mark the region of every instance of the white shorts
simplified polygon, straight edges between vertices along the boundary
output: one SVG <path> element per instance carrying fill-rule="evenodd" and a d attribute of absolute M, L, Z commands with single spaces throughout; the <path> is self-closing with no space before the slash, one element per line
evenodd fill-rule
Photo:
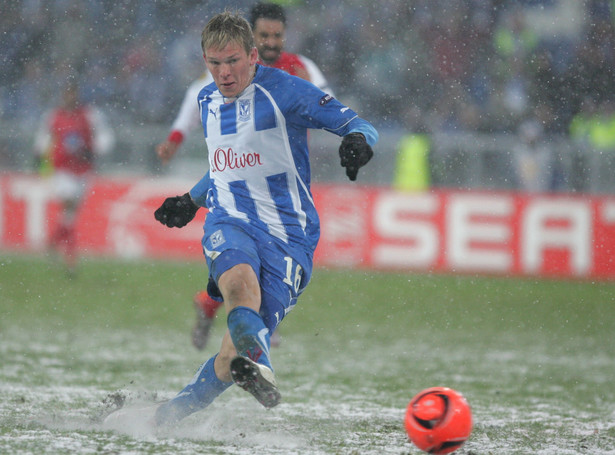
<path fill-rule="evenodd" d="M 77 175 L 64 171 L 60 170 L 54 172 L 52 179 L 53 179 L 54 192 L 56 197 L 62 200 L 71 200 L 78 201 L 83 197 L 88 183 L 88 178 L 87 174 Z"/>

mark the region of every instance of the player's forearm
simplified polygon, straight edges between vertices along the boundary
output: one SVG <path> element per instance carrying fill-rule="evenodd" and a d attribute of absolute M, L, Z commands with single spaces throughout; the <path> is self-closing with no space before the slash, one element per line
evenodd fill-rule
<path fill-rule="evenodd" d="M 377 143 L 379 136 L 377 131 L 373 125 L 367 121 L 359 117 L 356 117 L 346 125 L 346 131 L 341 135 L 344 136 L 351 133 L 361 133 L 365 138 L 367 142 L 370 146 L 373 146 Z"/>
<path fill-rule="evenodd" d="M 210 175 L 209 170 L 193 187 L 189 192 L 190 195 L 194 203 L 202 207 L 206 207 L 206 199 L 207 195 L 210 185 Z"/>

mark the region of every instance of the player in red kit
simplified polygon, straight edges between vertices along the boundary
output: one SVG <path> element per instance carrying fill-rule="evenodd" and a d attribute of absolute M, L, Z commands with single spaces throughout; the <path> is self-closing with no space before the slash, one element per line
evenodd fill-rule
<path fill-rule="evenodd" d="M 88 180 L 94 169 L 95 156 L 109 151 L 114 146 L 115 140 L 114 135 L 102 113 L 93 107 L 84 105 L 80 102 L 78 85 L 71 80 L 63 92 L 60 106 L 45 115 L 35 139 L 35 151 L 40 162 L 47 161 L 51 169 L 55 195 L 61 203 L 61 211 L 58 221 L 51 234 L 50 247 L 62 253 L 69 276 L 74 274 L 77 261 L 77 242 L 75 228 L 77 212 L 87 186 Z"/>
<path fill-rule="evenodd" d="M 284 48 L 286 31 L 286 17 L 284 9 L 279 4 L 262 2 L 254 5 L 250 14 L 250 24 L 253 30 L 255 42 L 259 55 L 259 63 L 268 66 L 280 69 L 288 73 L 302 78 L 311 82 L 327 94 L 334 96 L 325 77 L 313 61 L 302 55 L 285 52 Z"/>

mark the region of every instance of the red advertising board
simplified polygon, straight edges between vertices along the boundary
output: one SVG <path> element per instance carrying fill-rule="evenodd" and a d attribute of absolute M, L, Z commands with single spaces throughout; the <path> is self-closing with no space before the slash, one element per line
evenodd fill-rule
<path fill-rule="evenodd" d="M 79 248 L 87 253 L 123 257 L 182 257 L 200 259 L 202 255 L 200 244 L 205 211 L 201 210 L 196 219 L 183 229 L 169 229 L 155 221 L 153 213 L 165 197 L 185 193 L 190 186 L 189 182 L 138 177 L 140 178 L 96 178 L 92 181 L 78 216 L 77 232 Z M 45 248 L 57 216 L 58 207 L 54 200 L 53 189 L 49 180 L 27 175 L 0 176 L 0 248 L 36 251 Z"/>
<path fill-rule="evenodd" d="M 317 265 L 457 273 L 475 273 L 572 278 L 615 279 L 615 197 L 527 194 L 504 192 L 440 191 L 405 193 L 385 188 L 348 185 L 313 185 L 313 192 L 321 220 L 321 239 L 314 258 Z M 169 229 L 154 221 L 153 212 L 167 196 L 185 193 L 192 183 L 186 181 L 140 177 L 136 178 L 97 178 L 93 181 L 78 220 L 79 247 L 89 254 L 109 255 L 123 257 L 167 257 L 197 259 L 202 257 L 200 242 L 205 211 L 200 211 L 195 220 L 183 229 Z M 49 182 L 36 176 L 20 174 L 0 175 L 0 249 L 35 251 L 44 249 L 57 212 Z"/>

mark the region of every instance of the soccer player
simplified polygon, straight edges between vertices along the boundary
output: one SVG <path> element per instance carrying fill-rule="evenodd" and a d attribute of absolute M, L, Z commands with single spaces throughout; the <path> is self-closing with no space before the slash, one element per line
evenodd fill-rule
<path fill-rule="evenodd" d="M 156 219 L 169 227 L 182 227 L 192 220 L 201 205 L 209 210 L 205 223 L 202 244 L 209 271 L 211 294 L 222 297 L 227 313 L 227 330 L 222 339 L 220 351 L 201 366 L 192 380 L 178 395 L 156 408 L 155 423 L 161 425 L 173 423 L 207 406 L 233 383 L 250 393 L 267 409 L 276 406 L 281 398 L 276 382 L 270 354 L 270 337 L 284 317 L 291 311 L 310 280 L 313 254 L 319 237 L 319 221 L 310 190 L 310 170 L 307 137 L 308 128 L 324 129 L 344 138 L 339 149 L 340 160 L 350 180 L 356 180 L 359 169 L 371 159 L 378 134 L 374 127 L 349 108 L 308 82 L 279 70 L 257 64 L 258 55 L 250 25 L 245 19 L 227 11 L 214 16 L 204 28 L 201 42 L 207 67 L 215 81 L 200 92 L 198 101 L 209 154 L 210 171 L 186 194 L 167 198 L 155 213 Z"/>
<path fill-rule="evenodd" d="M 250 14 L 250 21 L 259 55 L 259 63 L 264 65 L 281 69 L 289 73 L 300 77 L 311 82 L 325 92 L 333 96 L 332 90 L 323 74 L 314 62 L 305 56 L 284 51 L 286 31 L 286 16 L 283 7 L 275 3 L 259 2 L 252 7 Z"/>
<path fill-rule="evenodd" d="M 259 53 L 259 63 L 284 70 L 290 74 L 298 76 L 310 81 L 324 92 L 334 96 L 325 76 L 313 61 L 302 55 L 285 52 L 284 48 L 286 31 L 286 16 L 283 7 L 274 3 L 261 2 L 254 5 L 250 13 L 250 21 L 255 37 L 255 43 Z M 171 130 L 166 139 L 156 147 L 156 153 L 163 163 L 167 163 L 176 154 L 188 133 L 201 124 L 198 115 L 198 107 L 195 100 L 200 90 L 214 80 L 206 70 L 200 77 L 191 83 L 186 92 L 178 114 L 172 125 Z"/>
<path fill-rule="evenodd" d="M 75 273 L 78 259 L 77 254 L 76 222 L 77 214 L 93 170 L 96 155 L 108 153 L 115 145 L 115 136 L 102 112 L 92 106 L 83 105 L 80 100 L 78 83 L 70 78 L 62 94 L 61 105 L 45 114 L 35 137 L 34 147 L 39 163 L 49 162 L 55 193 L 60 202 L 61 210 L 58 221 L 51 234 L 50 245 L 53 250 L 57 250 L 62 255 L 67 272 L 72 277 Z"/>
<path fill-rule="evenodd" d="M 286 16 L 283 7 L 274 3 L 261 2 L 254 5 L 250 13 L 250 20 L 255 39 L 255 44 L 259 53 L 259 63 L 284 70 L 289 73 L 310 81 L 326 93 L 333 95 L 326 78 L 313 61 L 304 56 L 290 53 L 284 51 L 286 27 Z M 193 82 L 187 90 L 178 114 L 172 126 L 171 131 L 166 140 L 157 146 L 156 152 L 163 163 L 167 163 L 177 152 L 188 133 L 198 126 L 200 122 L 196 100 L 199 91 L 206 85 L 214 81 L 207 70 L 201 77 Z M 192 344 L 201 351 L 207 344 L 216 313 L 222 303 L 211 298 L 206 290 L 200 290 L 193 298 L 193 303 L 196 313 L 196 321 L 192 331 Z M 271 340 L 273 345 L 279 345 L 279 335 L 276 331 Z"/>

